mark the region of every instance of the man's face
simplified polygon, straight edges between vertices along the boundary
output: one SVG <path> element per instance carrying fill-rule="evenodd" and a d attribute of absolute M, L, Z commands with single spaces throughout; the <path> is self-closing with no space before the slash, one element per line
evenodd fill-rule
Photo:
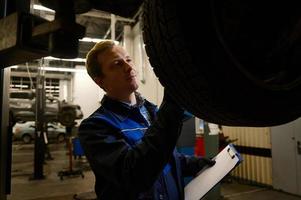
<path fill-rule="evenodd" d="M 113 46 L 112 48 L 108 49 L 102 53 L 97 56 L 98 60 L 101 65 L 101 69 L 103 76 L 99 78 L 99 84 L 108 94 L 117 95 L 126 95 L 131 93 L 138 89 L 138 86 L 136 76 L 137 74 L 133 67 L 134 65 L 132 60 L 127 53 L 122 47 L 118 46 Z"/>

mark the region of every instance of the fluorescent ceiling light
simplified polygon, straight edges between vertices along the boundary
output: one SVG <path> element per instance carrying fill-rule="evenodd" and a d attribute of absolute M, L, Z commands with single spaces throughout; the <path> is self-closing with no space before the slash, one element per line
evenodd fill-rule
<path fill-rule="evenodd" d="M 86 69 L 85 68 L 83 69 L 67 68 L 57 67 L 41 67 L 42 70 L 49 71 L 65 72 L 86 72 Z M 15 69 L 19 67 L 18 65 L 12 65 L 14 66 L 10 66 L 10 68 L 14 68 Z M 19 87 L 21 86 L 17 85 L 15 85 Z"/>
<path fill-rule="evenodd" d="M 33 5 L 33 9 L 37 10 L 46 11 L 50 12 L 55 13 L 55 10 L 50 9 L 41 5 L 35 4 Z"/>
<path fill-rule="evenodd" d="M 79 41 L 86 42 L 90 42 L 97 43 L 103 41 L 105 41 L 105 39 L 95 38 L 85 37 L 81 39 L 79 39 Z M 118 41 L 114 41 L 114 42 L 117 46 L 119 43 Z"/>
<path fill-rule="evenodd" d="M 13 65 L 8 68 L 14 69 L 17 69 L 18 67 L 18 65 Z"/>
<path fill-rule="evenodd" d="M 97 43 L 105 40 L 103 39 L 95 38 L 85 37 L 81 39 L 79 39 L 79 41 L 86 42 L 92 42 Z"/>
<path fill-rule="evenodd" d="M 66 68 L 52 67 L 41 67 L 42 70 L 49 71 L 65 72 L 86 72 L 86 70 L 84 69 Z"/>
<path fill-rule="evenodd" d="M 50 56 L 46 56 L 48 57 L 44 57 L 44 59 L 49 60 L 58 60 L 67 61 L 82 62 L 86 62 L 86 59 L 82 58 L 67 59 L 62 58 L 58 58 Z"/>

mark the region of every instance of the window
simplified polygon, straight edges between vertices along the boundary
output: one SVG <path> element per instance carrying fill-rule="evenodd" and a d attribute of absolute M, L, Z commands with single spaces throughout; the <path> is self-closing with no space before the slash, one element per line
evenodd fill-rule
<path fill-rule="evenodd" d="M 10 88 L 14 90 L 26 90 L 35 89 L 36 87 L 36 79 L 34 76 L 32 79 L 32 87 L 30 81 L 31 80 L 27 77 L 23 77 L 13 76 L 11 78 Z M 46 96 L 50 96 L 59 98 L 60 90 L 60 81 L 59 79 L 51 78 L 46 78 L 45 83 L 45 90 Z"/>

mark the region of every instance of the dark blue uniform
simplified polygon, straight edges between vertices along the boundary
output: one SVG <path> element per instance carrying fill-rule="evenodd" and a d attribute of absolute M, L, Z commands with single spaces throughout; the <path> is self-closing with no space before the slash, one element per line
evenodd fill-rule
<path fill-rule="evenodd" d="M 136 93 L 137 105 L 131 106 L 104 96 L 101 107 L 81 123 L 79 130 L 79 135 L 82 146 L 96 178 L 95 190 L 99 199 L 104 200 L 150 199 L 155 200 L 163 199 L 168 200 L 180 200 L 184 199 L 183 186 L 183 176 L 191 176 L 196 174 L 200 169 L 199 162 L 199 158 L 191 157 L 187 157 L 179 153 L 174 149 L 181 130 L 183 115 L 183 111 L 175 105 L 163 102 L 159 110 L 159 112 L 156 106 L 140 97 Z"/>

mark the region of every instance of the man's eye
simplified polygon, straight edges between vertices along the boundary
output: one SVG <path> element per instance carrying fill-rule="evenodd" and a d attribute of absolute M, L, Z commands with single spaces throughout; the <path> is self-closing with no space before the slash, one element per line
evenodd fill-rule
<path fill-rule="evenodd" d="M 125 60 L 128 62 L 132 62 L 132 59 L 129 58 Z"/>
<path fill-rule="evenodd" d="M 114 61 L 114 65 L 121 65 L 121 61 Z"/>

